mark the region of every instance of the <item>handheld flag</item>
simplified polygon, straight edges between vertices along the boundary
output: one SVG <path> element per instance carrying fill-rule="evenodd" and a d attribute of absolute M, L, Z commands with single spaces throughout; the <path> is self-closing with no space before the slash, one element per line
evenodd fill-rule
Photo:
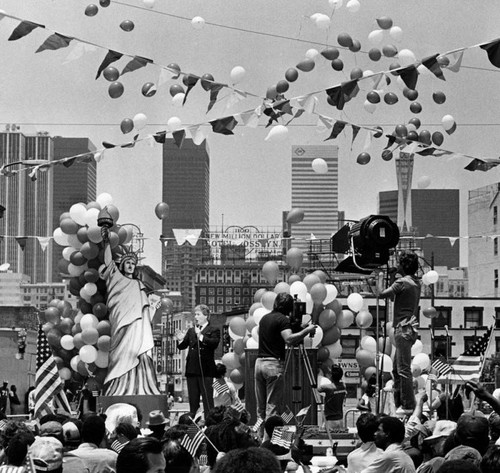
<path fill-rule="evenodd" d="M 292 445 L 295 433 L 295 426 L 278 426 L 274 428 L 273 433 L 271 439 L 271 443 L 280 446 L 284 448 L 289 449 Z"/>
<path fill-rule="evenodd" d="M 205 437 L 203 431 L 199 429 L 195 426 L 190 425 L 187 432 L 181 440 L 180 445 L 184 447 L 191 455 L 194 458 L 198 449 L 201 445 Z"/>

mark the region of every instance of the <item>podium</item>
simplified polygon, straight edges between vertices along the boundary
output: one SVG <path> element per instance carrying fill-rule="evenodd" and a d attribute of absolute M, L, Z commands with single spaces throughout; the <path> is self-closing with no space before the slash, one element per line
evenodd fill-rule
<path fill-rule="evenodd" d="M 317 406 L 305 367 L 303 364 L 298 347 L 287 348 L 287 354 L 291 351 L 288 365 L 285 373 L 284 406 L 288 406 L 295 415 L 302 408 L 312 405 L 304 421 L 304 425 L 317 425 Z M 254 424 L 257 420 L 254 371 L 258 350 L 246 348 L 245 351 L 245 405 L 251 416 L 250 424 Z M 304 350 L 314 373 L 316 378 L 317 366 L 317 348 L 308 348 Z"/>

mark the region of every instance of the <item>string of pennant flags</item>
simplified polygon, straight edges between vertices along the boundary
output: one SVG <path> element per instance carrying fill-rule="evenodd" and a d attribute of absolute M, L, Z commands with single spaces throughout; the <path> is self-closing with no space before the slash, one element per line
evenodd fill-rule
<path fill-rule="evenodd" d="M 14 170 L 7 170 L 4 165 L 0 170 L 1 175 L 9 176 L 22 172 L 28 172 L 31 179 L 36 181 L 38 172 L 42 172 L 55 165 L 63 165 L 68 167 L 76 163 L 99 162 L 107 149 L 118 148 L 133 148 L 136 143 L 146 140 L 160 144 L 165 142 L 167 135 L 171 135 L 178 147 L 182 146 L 184 140 L 188 134 L 196 141 L 201 142 L 206 136 L 206 131 L 201 127 L 210 126 L 213 132 L 226 135 L 233 135 L 234 128 L 239 124 L 249 127 L 257 127 L 263 114 L 269 118 L 266 128 L 288 115 L 292 116 L 285 126 L 305 113 L 313 114 L 318 117 L 318 125 L 331 132 L 325 141 L 337 138 L 347 125 L 352 128 L 351 148 L 360 130 L 367 130 L 365 149 L 370 145 L 372 137 L 379 138 L 384 136 L 383 129 L 379 127 L 360 125 L 326 116 L 315 112 L 317 100 L 316 95 L 326 93 L 329 103 L 341 111 L 347 102 L 356 96 L 360 91 L 358 83 L 362 81 L 371 81 L 372 88 L 376 89 L 388 74 L 397 74 L 409 89 L 415 89 L 420 72 L 419 68 L 424 67 L 441 80 L 445 80 L 443 67 L 437 59 L 444 56 L 453 58 L 445 69 L 455 72 L 459 72 L 465 51 L 478 47 L 486 51 L 489 61 L 496 67 L 500 68 L 500 38 L 466 47 L 462 47 L 443 53 L 436 53 L 414 63 L 394 69 L 378 72 L 356 79 L 352 79 L 330 87 L 289 99 L 281 95 L 272 100 L 238 88 L 233 85 L 213 81 L 182 70 L 176 65 L 162 65 L 151 59 L 112 50 L 104 46 L 82 39 L 61 34 L 42 25 L 3 12 L 2 17 L 7 17 L 20 22 L 13 30 L 8 40 L 13 41 L 18 40 L 28 35 L 37 28 L 45 29 L 51 33 L 34 53 L 68 47 L 73 40 L 82 47 L 70 54 L 71 60 L 77 59 L 90 50 L 96 48 L 108 50 L 106 56 L 98 68 L 96 80 L 106 67 L 124 57 L 130 59 L 120 74 L 122 75 L 150 65 L 154 65 L 160 68 L 158 87 L 170 79 L 176 79 L 182 75 L 189 79 L 184 98 L 184 103 L 193 87 L 200 81 L 209 84 L 210 100 L 207 112 L 211 109 L 218 99 L 219 92 L 224 88 L 231 89 L 230 102 L 235 103 L 248 97 L 255 97 L 262 100 L 263 104 L 255 108 L 224 117 L 202 122 L 172 131 L 165 130 L 144 136 L 135 135 L 132 141 L 120 144 L 103 141 L 101 149 L 40 164 L 27 166 Z M 445 156 L 464 157 L 471 160 L 465 169 L 471 171 L 486 171 L 500 165 L 500 158 L 475 157 L 419 142 L 387 134 L 388 142 L 386 149 L 392 147 L 424 156 Z"/>

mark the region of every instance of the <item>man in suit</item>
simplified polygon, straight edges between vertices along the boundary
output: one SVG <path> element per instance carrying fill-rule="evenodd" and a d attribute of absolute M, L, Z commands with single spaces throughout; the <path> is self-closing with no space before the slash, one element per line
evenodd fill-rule
<path fill-rule="evenodd" d="M 205 415 L 214 407 L 213 392 L 213 379 L 216 375 L 216 367 L 214 359 L 214 353 L 220 341 L 220 330 L 210 325 L 210 315 L 209 308 L 205 305 L 197 305 L 194 310 L 195 327 L 188 328 L 187 332 L 176 331 L 177 345 L 178 349 L 182 350 L 187 348 L 189 349 L 186 360 L 186 375 L 189 399 L 190 411 L 194 416 L 198 410 L 200 405 L 200 394 L 202 398 Z"/>

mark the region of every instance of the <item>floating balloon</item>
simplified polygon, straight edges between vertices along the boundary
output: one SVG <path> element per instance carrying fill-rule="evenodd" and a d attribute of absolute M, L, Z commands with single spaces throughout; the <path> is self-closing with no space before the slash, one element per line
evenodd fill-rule
<path fill-rule="evenodd" d="M 359 40 L 355 39 L 354 38 L 352 44 L 349 48 L 349 50 L 353 52 L 357 52 L 361 50 L 361 44 Z"/>
<path fill-rule="evenodd" d="M 362 308 L 364 304 L 364 301 L 362 296 L 358 293 L 353 293 L 348 296 L 347 300 L 347 304 L 350 310 L 354 312 L 359 312 Z"/>
<path fill-rule="evenodd" d="M 356 325 L 360 328 L 365 329 L 371 326 L 371 325 L 373 321 L 373 317 L 370 312 L 369 312 L 365 310 L 361 310 L 356 316 Z"/>
<path fill-rule="evenodd" d="M 340 33 L 337 38 L 338 45 L 349 48 L 352 44 L 352 37 L 347 33 Z"/>
<path fill-rule="evenodd" d="M 390 373 L 393 371 L 393 363 L 391 357 L 386 354 L 384 354 L 379 357 L 378 364 L 378 366 L 379 370 L 383 372 Z"/>
<path fill-rule="evenodd" d="M 245 320 L 241 317 L 234 317 L 230 320 L 229 324 L 229 328 L 233 331 L 233 333 L 239 337 L 244 337 L 246 334 L 246 324 Z"/>
<path fill-rule="evenodd" d="M 169 118 L 167 122 L 167 125 L 170 131 L 175 131 L 179 130 L 182 126 L 182 122 L 180 119 L 180 118 L 174 116 L 174 117 Z"/>
<path fill-rule="evenodd" d="M 374 353 L 364 349 L 360 349 L 356 351 L 356 359 L 358 363 L 361 368 L 367 367 L 374 366 L 375 359 L 375 355 Z"/>
<path fill-rule="evenodd" d="M 327 295 L 323 302 L 326 305 L 334 301 L 337 296 L 338 292 L 336 287 L 332 284 L 325 284 L 326 292 L 327 290 Z"/>
<path fill-rule="evenodd" d="M 298 248 L 292 247 L 287 251 L 286 258 L 287 264 L 293 269 L 297 270 L 302 266 L 303 260 L 303 254 L 302 250 Z M 306 290 L 307 292 L 307 287 Z"/>
<path fill-rule="evenodd" d="M 326 59 L 331 61 L 332 60 L 336 59 L 339 57 L 340 53 L 339 49 L 335 47 L 327 47 L 327 48 L 321 51 L 321 55 Z"/>
<path fill-rule="evenodd" d="M 101 7 L 103 7 L 104 8 L 109 6 L 111 2 L 111 0 L 100 0 L 99 2 Z"/>
<path fill-rule="evenodd" d="M 230 77 L 233 84 L 235 84 L 241 81 L 244 77 L 246 73 L 246 71 L 243 67 L 239 66 L 235 66 L 231 71 L 230 73 Z"/>
<path fill-rule="evenodd" d="M 318 321 L 319 326 L 323 328 L 323 330 L 327 330 L 332 327 L 336 324 L 337 317 L 334 311 L 330 309 L 326 309 L 321 312 L 319 316 Z"/>
<path fill-rule="evenodd" d="M 205 21 L 202 17 L 198 16 L 194 16 L 196 17 L 192 18 L 191 23 L 194 29 L 202 29 L 205 25 Z"/>
<path fill-rule="evenodd" d="M 285 73 L 285 79 L 289 82 L 293 82 L 297 80 L 298 76 L 298 71 L 294 68 L 289 68 Z"/>
<path fill-rule="evenodd" d="M 288 283 L 284 282 L 280 282 L 274 287 L 273 291 L 277 294 L 282 293 L 289 293 L 290 287 L 290 286 Z"/>
<path fill-rule="evenodd" d="M 393 21 L 390 17 L 384 16 L 376 19 L 378 25 L 382 30 L 386 30 L 390 29 L 393 25 Z"/>
<path fill-rule="evenodd" d="M 376 62 L 380 60 L 382 56 L 382 55 L 381 51 L 377 48 L 371 48 L 368 53 L 369 58 L 373 61 Z"/>
<path fill-rule="evenodd" d="M 343 61 L 339 58 L 331 61 L 331 66 L 334 70 L 338 71 L 342 71 L 344 67 L 344 65 Z"/>
<path fill-rule="evenodd" d="M 155 207 L 155 215 L 156 215 L 158 219 L 163 220 L 169 217 L 169 208 L 168 204 L 164 202 L 159 202 Z"/>
<path fill-rule="evenodd" d="M 89 364 L 94 362 L 96 360 L 97 356 L 97 352 L 96 348 L 90 345 L 85 345 L 80 348 L 79 353 L 80 358 L 82 362 Z"/>
<path fill-rule="evenodd" d="M 288 223 L 295 224 L 300 223 L 304 218 L 304 210 L 299 208 L 295 208 L 291 210 L 290 210 L 287 215 L 286 220 Z"/>
<path fill-rule="evenodd" d="M 261 301 L 263 307 L 270 311 L 273 309 L 275 300 L 277 296 L 278 295 L 274 292 L 272 291 L 268 291 L 263 294 Z"/>
<path fill-rule="evenodd" d="M 392 45 L 393 44 L 383 45 L 382 51 L 383 55 L 387 57 L 395 57 L 398 53 L 396 46 Z"/>
<path fill-rule="evenodd" d="M 427 370 L 430 366 L 431 364 L 430 359 L 428 355 L 424 353 L 418 353 L 413 359 L 412 364 L 419 366 L 423 371 Z"/>
<path fill-rule="evenodd" d="M 442 92 L 441 91 L 437 91 L 433 93 L 433 98 L 434 102 L 438 104 L 442 104 L 445 103 L 446 99 L 446 95 Z"/>
<path fill-rule="evenodd" d="M 383 38 L 383 31 L 381 30 L 373 30 L 373 31 L 369 33 L 368 38 L 369 42 L 374 45 L 380 44 L 382 42 Z"/>
<path fill-rule="evenodd" d="M 426 273 L 426 277 L 428 282 L 428 284 L 434 284 L 438 281 L 439 277 L 439 276 L 438 272 L 434 270 L 431 270 Z"/>
<path fill-rule="evenodd" d="M 444 135 L 440 132 L 437 131 L 433 133 L 431 137 L 433 143 L 437 146 L 441 146 L 444 141 Z"/>
<path fill-rule="evenodd" d="M 282 94 L 288 91 L 289 87 L 289 83 L 288 82 L 284 80 L 280 80 L 276 85 L 276 91 L 280 94 Z"/>
<path fill-rule="evenodd" d="M 120 128 L 123 134 L 125 134 L 129 133 L 133 130 L 134 126 L 134 124 L 133 120 L 129 118 L 124 118 L 126 119 L 123 119 L 120 125 Z"/>
<path fill-rule="evenodd" d="M 428 176 L 421 176 L 418 180 L 417 182 L 418 188 L 423 189 L 427 188 L 430 184 L 431 182 L 431 178 Z"/>
<path fill-rule="evenodd" d="M 315 62 L 313 59 L 309 58 L 305 58 L 296 65 L 296 68 L 301 71 L 305 72 L 309 72 L 313 70 L 315 66 Z"/>
<path fill-rule="evenodd" d="M 91 17 L 95 16 L 98 12 L 98 8 L 97 5 L 93 4 L 89 4 L 85 9 L 85 15 Z"/>
<path fill-rule="evenodd" d="M 316 26 L 321 30 L 326 30 L 330 27 L 331 23 L 330 17 L 324 14 L 318 13 L 315 14 L 310 17 L 312 18 L 315 23 Z"/>
<path fill-rule="evenodd" d="M 370 352 L 375 353 L 377 349 L 377 343 L 375 339 L 371 336 L 363 336 L 360 342 L 360 344 L 361 348 Z"/>
<path fill-rule="evenodd" d="M 319 282 L 315 284 L 314 284 L 310 290 L 310 294 L 313 301 L 316 305 L 322 304 L 327 295 L 327 291 L 324 284 L 320 282 Z"/>
<path fill-rule="evenodd" d="M 376 104 L 380 102 L 381 98 L 380 99 L 380 95 L 377 91 L 373 90 L 369 92 L 368 93 L 366 97 L 369 102 L 373 104 Z"/>
<path fill-rule="evenodd" d="M 356 13 L 359 11 L 360 7 L 360 2 L 357 0 L 349 0 L 346 4 L 346 9 L 351 13 Z"/>
<path fill-rule="evenodd" d="M 118 98 L 122 95 L 124 91 L 124 87 L 122 83 L 120 82 L 115 81 L 110 84 L 108 89 L 108 93 L 110 97 L 114 99 Z"/>
<path fill-rule="evenodd" d="M 453 116 L 449 115 L 444 115 L 441 121 L 443 128 L 447 131 L 451 129 L 452 129 L 455 124 L 455 120 L 454 120 Z"/>
<path fill-rule="evenodd" d="M 356 162 L 361 165 L 365 165 L 369 163 L 371 159 L 371 158 L 370 154 L 366 152 L 361 152 L 357 157 Z"/>
<path fill-rule="evenodd" d="M 412 104 L 410 104 L 410 111 L 413 113 L 417 114 L 421 112 L 422 111 L 422 107 L 420 103 L 416 102 L 412 102 Z"/>
<path fill-rule="evenodd" d="M 155 95 L 157 91 L 157 88 L 155 84 L 151 82 L 147 82 L 142 86 L 141 91 L 142 95 L 146 97 L 151 97 Z"/>
<path fill-rule="evenodd" d="M 437 317 L 438 314 L 436 309 L 435 308 L 431 306 L 432 307 L 424 308 L 422 312 L 425 317 L 429 318 L 433 318 Z"/>
<path fill-rule="evenodd" d="M 421 376 L 422 372 L 422 369 L 417 365 L 411 364 L 411 369 L 413 378 L 417 378 Z"/>
<path fill-rule="evenodd" d="M 263 276 L 265 277 L 268 282 L 272 284 L 275 283 L 279 274 L 279 265 L 274 261 L 268 261 L 263 265 L 262 272 Z"/>
<path fill-rule="evenodd" d="M 388 92 L 384 94 L 384 102 L 389 105 L 392 105 L 398 102 L 398 97 L 395 93 L 391 92 Z"/>
<path fill-rule="evenodd" d="M 422 341 L 417 339 L 413 345 L 411 349 L 411 356 L 415 356 L 423 351 L 423 345 Z"/>
<path fill-rule="evenodd" d="M 416 57 L 414 53 L 411 50 L 407 49 L 403 49 L 398 52 L 398 58 L 400 59 L 402 67 L 403 66 L 408 66 L 414 64 L 416 61 Z"/>
<path fill-rule="evenodd" d="M 399 124 L 401 125 L 397 125 L 395 129 L 396 135 L 401 138 L 406 138 L 408 131 L 407 127 L 405 125 Z"/>
<path fill-rule="evenodd" d="M 353 324 L 354 318 L 354 314 L 349 310 L 342 310 L 342 312 L 338 313 L 337 314 L 337 324 L 338 328 L 343 329 L 348 327 Z"/>
<path fill-rule="evenodd" d="M 403 32 L 401 28 L 397 26 L 392 26 L 389 31 L 389 35 L 395 40 L 399 42 L 402 38 Z"/>
<path fill-rule="evenodd" d="M 321 342 L 324 345 L 330 345 L 336 342 L 340 339 L 341 333 L 341 329 L 337 326 L 333 326 L 324 332 Z"/>
<path fill-rule="evenodd" d="M 153 8 L 155 3 L 155 0 L 143 0 L 143 3 L 145 7 L 149 8 Z"/>
<path fill-rule="evenodd" d="M 315 158 L 312 163 L 312 170 L 318 174 L 326 174 L 328 171 L 328 166 L 326 162 L 323 158 Z"/>
<path fill-rule="evenodd" d="M 306 285 L 302 282 L 301 281 L 297 281 L 293 283 L 292 283 L 290 287 L 290 293 L 295 299 L 295 295 L 301 301 L 305 302 L 306 301 L 307 289 Z"/>
<path fill-rule="evenodd" d="M 265 138 L 265 141 L 271 141 L 278 142 L 282 141 L 286 139 L 288 135 L 288 129 L 286 126 L 282 125 L 275 125 L 275 126 L 271 128 L 268 134 Z"/>
<path fill-rule="evenodd" d="M 261 288 L 257 290 L 254 295 L 254 302 L 257 303 L 261 304 L 261 299 L 263 295 L 267 290 L 265 288 Z"/>
<path fill-rule="evenodd" d="M 130 20 L 125 20 L 120 23 L 120 27 L 123 31 L 128 32 L 134 31 L 133 30 L 135 26 L 134 23 Z"/>

